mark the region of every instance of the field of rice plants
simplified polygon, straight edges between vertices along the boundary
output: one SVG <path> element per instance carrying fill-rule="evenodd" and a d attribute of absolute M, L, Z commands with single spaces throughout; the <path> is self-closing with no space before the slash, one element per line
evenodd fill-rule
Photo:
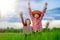
<path fill-rule="evenodd" d="M 31 35 L 27 35 L 27 37 L 25 37 L 25 36 L 22 32 L 18 33 L 10 32 L 0 33 L 0 40 L 60 40 L 60 28 L 52 28 L 54 29 L 49 30 L 51 29 L 45 29 L 40 32 L 36 32 L 35 35 L 33 32 Z"/>

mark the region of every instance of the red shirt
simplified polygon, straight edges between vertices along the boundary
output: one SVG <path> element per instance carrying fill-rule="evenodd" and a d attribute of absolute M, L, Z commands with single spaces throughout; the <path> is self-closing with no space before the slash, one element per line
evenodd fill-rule
<path fill-rule="evenodd" d="M 21 19 L 22 21 L 23 27 L 26 26 L 27 26 L 24 21 L 23 15 L 21 15 Z"/>

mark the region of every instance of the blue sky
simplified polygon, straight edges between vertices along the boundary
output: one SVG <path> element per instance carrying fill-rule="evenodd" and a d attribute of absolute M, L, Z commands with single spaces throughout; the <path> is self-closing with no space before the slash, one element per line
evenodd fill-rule
<path fill-rule="evenodd" d="M 59 14 L 60 15 L 59 13 L 60 13 L 59 10 L 60 12 L 60 9 L 57 8 L 60 8 L 60 4 L 59 6 L 60 0 L 30 0 L 32 12 L 34 10 L 38 10 L 42 11 L 45 3 L 46 1 L 48 3 L 47 10 L 43 19 L 48 20 L 60 20 L 59 16 L 60 18 Z M 27 18 L 26 15 L 28 15 L 28 9 L 27 4 L 23 7 L 24 9 L 24 13 L 25 11 L 24 15 L 25 19 Z M 24 1 L 24 0 L 20 2 L 24 2 L 22 4 L 22 6 L 25 1 L 25 3 L 28 3 L 28 0 L 26 0 Z M 53 11 L 54 11 L 54 12 L 53 13 Z M 48 15 L 49 15 L 49 16 L 48 17 Z"/>
<path fill-rule="evenodd" d="M 60 18 L 60 14 L 58 13 L 60 13 L 60 9 L 57 8 L 60 8 L 60 0 L 30 0 L 32 12 L 34 10 L 38 10 L 42 11 L 46 1 L 48 3 L 47 10 L 44 16 L 43 20 L 60 20 L 59 16 Z M 16 9 L 14 9 L 15 11 L 13 13 L 13 9 L 12 10 L 8 10 L 6 14 L 5 13 L 4 17 L 0 18 L 0 22 L 1 21 L 14 22 L 20 22 L 21 20 L 19 15 L 20 11 L 24 11 L 23 12 L 24 19 L 29 18 L 30 18 L 29 14 L 28 13 L 28 4 L 29 0 L 15 0 L 15 2 L 16 3 L 12 4 L 16 6 L 12 7 Z M 12 0 L 9 1 L 11 2 Z M 27 16 L 28 14 L 28 18 Z M 13 2 L 12 1 L 12 3 L 13 3 Z M 8 14 L 8 15 L 7 16 L 7 14 Z M 49 15 L 49 16 L 48 17 L 48 15 Z M 13 0 L 13 1 L 14 1 L 14 0 Z"/>
<path fill-rule="evenodd" d="M 60 0 L 30 0 L 31 6 L 32 9 L 35 9 L 38 8 L 40 11 L 44 5 L 44 4 L 46 2 L 48 3 L 48 11 L 49 9 L 53 9 L 58 7 L 60 7 Z M 21 2 L 26 2 L 27 3 L 29 0 L 21 0 Z M 36 7 L 33 7 L 33 6 L 36 6 Z M 23 3 L 22 4 L 23 5 Z M 34 3 L 36 3 L 34 4 Z M 35 4 L 37 4 L 35 5 Z M 27 5 L 26 6 L 27 6 Z"/>

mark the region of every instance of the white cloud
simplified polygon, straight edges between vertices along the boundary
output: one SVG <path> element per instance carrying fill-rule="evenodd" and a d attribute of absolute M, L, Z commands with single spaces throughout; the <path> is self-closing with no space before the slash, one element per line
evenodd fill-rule
<path fill-rule="evenodd" d="M 6 1 L 1 1 L 4 2 L 4 3 L 1 3 L 2 5 L 0 5 L 2 7 L 1 9 L 1 18 L 0 18 L 1 20 L 4 20 L 6 21 L 12 18 L 12 17 L 14 17 L 14 15 L 17 15 L 18 17 L 20 11 L 23 11 L 24 14 L 25 12 L 28 13 L 28 12 L 25 11 L 28 11 L 28 1 L 19 1 L 20 0 L 16 1 L 16 0 L 9 0 L 9 1 L 7 0 Z M 31 8 L 35 9 L 36 8 L 37 9 L 39 7 L 40 3 L 37 4 L 37 3 L 35 3 L 34 1 L 31 1 Z M 5 9 L 3 10 L 2 8 L 3 8 L 2 6 L 6 6 L 4 7 Z M 7 4 L 5 5 L 5 3 Z M 6 8 L 7 8 L 7 9 Z M 27 9 L 26 9 L 27 8 Z M 5 9 L 6 9 L 6 10 Z M 5 10 L 5 11 L 4 11 Z M 3 12 L 3 13 L 2 13 Z"/>
<path fill-rule="evenodd" d="M 22 28 L 22 24 L 20 23 L 14 23 L 4 22 L 0 22 L 0 28 L 8 28 L 6 27 L 12 28 L 10 27 L 17 29 Z"/>
<path fill-rule="evenodd" d="M 0 0 L 0 15 L 1 13 L 0 17 L 0 21 L 6 21 L 10 19 L 11 21 L 11 17 L 14 17 L 14 15 L 18 15 L 18 13 L 16 9 L 17 9 L 16 5 L 17 7 L 17 0 Z"/>
<path fill-rule="evenodd" d="M 11 27 L 9 28 L 13 27 L 11 28 L 18 28 L 16 29 L 21 28 L 23 27 L 22 23 L 14 23 L 4 22 L 0 22 L 0 28 L 4 28 Z M 49 22 L 49 28 L 54 28 L 52 27 L 60 28 L 60 20 L 52 20 L 54 21 L 43 20 L 42 23 L 43 28 L 45 28 L 47 22 Z"/>
<path fill-rule="evenodd" d="M 54 21 L 50 21 L 50 23 L 49 27 L 53 27 L 60 28 L 60 20 L 52 20 Z"/>
<path fill-rule="evenodd" d="M 2 16 L 6 16 L 10 13 L 7 12 L 11 12 L 15 10 L 14 8 L 16 8 L 14 6 L 16 5 L 14 4 L 16 0 L 0 0 L 0 6 L 1 16 L 4 17 Z"/>
<path fill-rule="evenodd" d="M 6 1 L 8 1 L 9 4 L 12 4 L 8 6 L 12 7 L 12 8 L 8 9 L 9 11 L 5 14 L 5 12 L 2 15 L 4 16 L 0 18 L 0 20 L 6 20 L 7 21 L 7 20 L 11 20 L 11 18 L 18 18 L 19 17 L 19 13 L 20 11 L 23 11 L 24 15 L 26 15 L 28 13 L 28 1 L 22 1 L 22 0 L 9 0 L 9 1 L 7 0 Z M 31 8 L 32 8 L 32 10 L 35 10 L 38 9 L 38 10 L 42 10 L 44 6 L 44 4 L 45 2 L 42 2 L 42 3 L 37 3 L 33 1 L 30 1 L 31 2 Z M 55 14 L 53 15 L 51 14 L 51 15 L 49 15 L 49 17 L 48 16 L 44 16 L 44 18 L 47 18 L 47 19 L 55 19 L 54 16 L 60 16 L 58 14 Z M 2 5 L 1 7 L 6 5 Z M 7 5 L 8 5 L 6 2 Z M 10 2 L 12 2 L 10 3 Z M 5 8 L 5 7 L 4 8 Z M 6 7 L 7 8 L 7 7 Z M 11 9 L 11 10 L 10 10 Z M 50 12 L 49 12 L 50 13 Z M 52 13 L 52 12 L 51 12 Z M 26 13 L 26 14 L 25 13 Z M 26 16 L 25 16 L 26 17 Z"/>

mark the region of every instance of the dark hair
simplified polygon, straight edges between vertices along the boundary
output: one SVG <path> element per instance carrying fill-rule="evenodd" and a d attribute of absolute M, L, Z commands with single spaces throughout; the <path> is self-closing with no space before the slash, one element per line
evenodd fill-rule
<path fill-rule="evenodd" d="M 26 21 L 29 20 L 30 21 L 30 25 L 31 23 L 30 19 L 26 19 L 25 22 L 26 26 L 27 25 Z"/>

